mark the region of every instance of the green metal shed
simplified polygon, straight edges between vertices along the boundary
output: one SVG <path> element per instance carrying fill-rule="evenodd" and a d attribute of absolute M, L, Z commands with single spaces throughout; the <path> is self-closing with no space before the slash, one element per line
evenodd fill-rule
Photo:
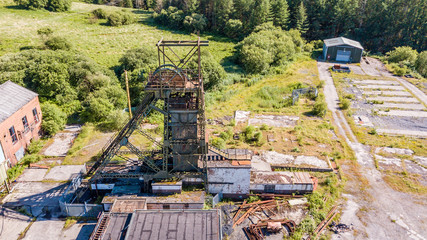
<path fill-rule="evenodd" d="M 323 58 L 327 61 L 347 62 L 356 63 L 360 63 L 363 51 L 363 48 L 359 42 L 342 37 L 337 38 L 325 39 L 323 49 Z"/>

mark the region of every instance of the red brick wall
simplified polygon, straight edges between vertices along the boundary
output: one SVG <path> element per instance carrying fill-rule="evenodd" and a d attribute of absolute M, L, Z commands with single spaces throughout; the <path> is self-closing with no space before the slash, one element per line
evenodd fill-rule
<path fill-rule="evenodd" d="M 41 128 L 42 115 L 39 102 L 38 97 L 36 97 L 12 115 L 7 119 L 0 123 L 0 142 L 2 146 L 6 159 L 10 160 L 12 166 L 16 164 L 17 160 L 15 154 L 22 146 L 25 150 L 32 139 L 39 139 L 39 132 Z M 12 126 L 14 126 L 18 141 L 12 144 L 12 139 L 9 130 Z M 24 127 L 22 119 L 26 115 L 29 126 L 29 131 L 27 132 L 24 131 Z M 39 121 L 38 123 L 35 123 L 34 117 L 32 111 L 35 107 L 38 113 Z"/>

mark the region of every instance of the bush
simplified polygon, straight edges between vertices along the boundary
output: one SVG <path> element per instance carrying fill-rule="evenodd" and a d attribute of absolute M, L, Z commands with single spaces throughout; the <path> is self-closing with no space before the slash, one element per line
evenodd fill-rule
<path fill-rule="evenodd" d="M 21 165 L 17 165 L 7 170 L 7 175 L 9 180 L 12 181 L 16 178 L 22 174 L 25 168 L 25 166 Z"/>
<path fill-rule="evenodd" d="M 214 138 L 211 140 L 211 144 L 215 147 L 221 149 L 225 149 L 226 145 L 225 141 L 221 138 Z"/>
<path fill-rule="evenodd" d="M 327 109 L 327 105 L 325 101 L 324 101 L 322 97 L 318 97 L 313 107 L 312 114 L 319 117 L 324 117 L 326 113 Z"/>
<path fill-rule="evenodd" d="M 427 78 L 427 51 L 422 51 L 418 56 L 415 65 L 415 67 L 418 73 L 422 75 L 422 76 Z"/>
<path fill-rule="evenodd" d="M 340 98 L 340 101 L 339 106 L 342 110 L 346 110 L 350 107 L 351 103 L 349 100 L 350 99 L 344 98 Z"/>
<path fill-rule="evenodd" d="M 201 33 L 207 26 L 207 20 L 205 16 L 201 14 L 194 13 L 190 15 L 192 16 L 186 16 L 184 19 L 183 24 L 187 31 L 194 32 L 200 31 Z"/>
<path fill-rule="evenodd" d="M 49 49 L 54 50 L 69 50 L 71 49 L 71 45 L 67 39 L 63 37 L 52 37 L 45 42 L 45 46 Z"/>
<path fill-rule="evenodd" d="M 120 130 L 123 126 L 123 125 L 128 119 L 128 114 L 123 111 L 124 110 L 117 109 L 113 111 L 112 111 L 108 114 L 107 119 L 98 126 L 103 130 L 110 130 L 108 131 L 116 130 Z"/>
<path fill-rule="evenodd" d="M 224 30 L 225 35 L 231 38 L 239 38 L 243 33 L 242 34 L 243 29 L 243 25 L 241 21 L 237 19 L 229 19 L 226 24 Z"/>
<path fill-rule="evenodd" d="M 314 48 L 317 49 L 323 48 L 323 41 L 321 40 L 314 40 L 309 43 L 313 44 Z"/>
<path fill-rule="evenodd" d="M 71 5 L 71 1 L 69 0 L 14 0 L 18 5 L 28 9 L 46 9 L 50 11 L 59 12 L 67 11 L 70 9 Z"/>
<path fill-rule="evenodd" d="M 281 66 L 289 62 L 293 61 L 296 56 L 296 53 L 300 52 L 303 45 L 303 41 L 298 31 L 294 30 L 288 31 L 284 31 L 269 24 L 263 24 L 254 29 L 256 30 L 238 44 L 240 60 L 245 70 L 249 73 L 261 73 L 266 71 L 272 66 Z"/>
<path fill-rule="evenodd" d="M 111 26 L 116 26 L 129 25 L 136 22 L 136 19 L 132 13 L 130 13 L 122 11 L 117 11 L 113 13 L 109 15 L 108 14 L 107 20 L 108 18 L 108 24 Z"/>
<path fill-rule="evenodd" d="M 49 0 L 47 7 L 47 8 L 49 11 L 60 12 L 68 11 L 70 9 L 71 5 L 71 0 Z"/>
<path fill-rule="evenodd" d="M 27 148 L 27 152 L 30 154 L 36 154 L 42 149 L 44 144 L 43 141 L 39 140 L 32 140 L 30 144 Z"/>
<path fill-rule="evenodd" d="M 408 46 L 405 46 L 401 47 L 397 47 L 393 50 L 387 53 L 386 52 L 387 58 L 387 60 L 394 63 L 407 62 L 412 65 L 415 63 L 418 54 L 417 51 Z"/>
<path fill-rule="evenodd" d="M 225 141 L 226 141 L 230 140 L 233 136 L 233 131 L 231 129 L 227 129 L 229 130 L 220 133 L 220 138 L 221 138 Z"/>
<path fill-rule="evenodd" d="M 25 165 L 28 165 L 32 163 L 35 163 L 43 159 L 44 158 L 40 155 L 36 154 L 28 154 L 24 156 L 20 161 L 21 162 Z"/>
<path fill-rule="evenodd" d="M 42 128 L 44 132 L 51 136 L 53 135 L 64 128 L 66 121 L 66 116 L 59 107 L 55 104 L 48 102 L 41 104 L 41 108 L 43 115 Z"/>
<path fill-rule="evenodd" d="M 152 66 L 152 67 L 156 66 L 156 62 L 157 56 L 156 52 L 153 47 L 147 46 L 142 46 L 139 48 L 135 49 L 131 49 L 127 51 L 126 52 L 119 61 L 121 69 L 123 70 L 134 71 L 134 70 L 143 68 L 148 66 Z"/>
<path fill-rule="evenodd" d="M 106 19 L 108 15 L 106 11 L 104 9 L 100 8 L 93 10 L 92 13 L 96 18 L 101 19 Z"/>

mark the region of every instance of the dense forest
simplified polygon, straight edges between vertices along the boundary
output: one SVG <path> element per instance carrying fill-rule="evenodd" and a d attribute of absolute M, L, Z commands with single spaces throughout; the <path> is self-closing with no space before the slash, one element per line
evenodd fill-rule
<path fill-rule="evenodd" d="M 148 9 L 153 9 L 155 21 L 175 29 L 183 29 L 191 31 L 208 31 L 220 33 L 232 38 L 239 40 L 251 33 L 256 26 L 269 21 L 285 30 L 295 28 L 301 31 L 306 40 L 315 40 L 340 36 L 346 36 L 361 41 L 368 51 L 384 53 L 398 46 L 410 46 L 419 51 L 427 49 L 427 1 L 423 0 L 307 0 L 160 0 L 124 0 L 120 1 L 104 0 L 94 0 L 97 4 L 116 4 L 120 6 Z"/>

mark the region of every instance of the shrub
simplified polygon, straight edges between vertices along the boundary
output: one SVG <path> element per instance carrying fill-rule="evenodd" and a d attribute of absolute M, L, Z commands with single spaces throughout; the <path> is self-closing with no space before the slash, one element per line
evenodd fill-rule
<path fill-rule="evenodd" d="M 214 138 L 211 140 L 211 144 L 215 147 L 221 149 L 225 149 L 226 145 L 224 140 L 221 138 Z"/>
<path fill-rule="evenodd" d="M 213 57 L 211 53 L 207 51 L 203 51 L 201 54 L 201 69 L 203 77 L 204 89 L 208 90 L 219 84 L 221 80 L 225 78 L 226 74 L 224 69 L 218 61 Z M 196 59 L 198 58 L 192 58 L 194 59 L 190 62 L 189 67 L 193 69 L 197 69 L 197 64 Z"/>
<path fill-rule="evenodd" d="M 314 48 L 314 45 L 312 43 L 308 43 L 304 45 L 304 51 L 307 52 L 312 52 Z"/>
<path fill-rule="evenodd" d="M 318 97 L 313 107 L 312 114 L 319 117 L 324 117 L 326 113 L 327 109 L 327 105 L 325 101 L 324 101 L 322 97 Z"/>
<path fill-rule="evenodd" d="M 60 12 L 68 11 L 70 9 L 71 5 L 71 0 L 49 0 L 47 7 L 47 8 L 49 11 Z"/>
<path fill-rule="evenodd" d="M 146 46 L 142 46 L 139 48 L 135 49 L 131 49 L 127 51 L 126 52 L 119 61 L 121 65 L 122 70 L 127 69 L 125 70 L 132 71 L 136 69 L 140 69 L 146 67 L 147 65 L 154 66 L 156 65 L 156 56 L 157 58 L 156 52 L 153 47 Z"/>
<path fill-rule="evenodd" d="M 221 138 L 225 141 L 229 140 L 231 139 L 233 135 L 233 131 L 231 129 L 227 129 L 229 130 L 220 133 L 220 138 Z"/>
<path fill-rule="evenodd" d="M 108 15 L 106 11 L 104 9 L 100 8 L 93 10 L 92 13 L 96 18 L 101 19 L 106 19 Z"/>
<path fill-rule="evenodd" d="M 136 22 L 136 19 L 132 13 L 121 11 L 117 11 L 113 13 L 108 15 L 107 20 L 108 18 L 108 24 L 111 26 L 116 26 L 129 25 Z"/>
<path fill-rule="evenodd" d="M 342 110 L 346 110 L 350 107 L 351 103 L 349 100 L 350 99 L 344 98 L 340 98 L 340 101 L 339 106 Z"/>
<path fill-rule="evenodd" d="M 117 109 L 113 111 L 112 111 L 108 114 L 107 119 L 98 126 L 103 130 L 111 130 L 109 131 L 116 130 L 120 130 L 123 126 L 123 125 L 128 119 L 128 114 L 123 111 L 124 110 Z"/>
<path fill-rule="evenodd" d="M 27 152 L 30 154 L 37 154 L 43 147 L 44 143 L 40 140 L 32 140 L 30 144 L 27 148 Z"/>
<path fill-rule="evenodd" d="M 16 178 L 22 174 L 25 168 L 25 166 L 21 165 L 17 165 L 7 170 L 7 175 L 9 180 L 12 181 Z"/>
<path fill-rule="evenodd" d="M 45 132 L 49 135 L 53 135 L 64 128 L 66 121 L 66 116 L 59 107 L 55 104 L 48 102 L 41 104 L 41 108 L 43 115 L 42 128 L 44 132 Z"/>
<path fill-rule="evenodd" d="M 422 51 L 418 56 L 415 65 L 415 67 L 418 73 L 422 75 L 422 76 L 427 78 L 427 51 Z"/>
<path fill-rule="evenodd" d="M 28 154 L 24 156 L 20 161 L 21 162 L 25 165 L 29 165 L 31 163 L 35 163 L 43 159 L 44 158 L 40 155 L 36 154 Z"/>
<path fill-rule="evenodd" d="M 207 20 L 205 16 L 201 14 L 194 13 L 190 15 L 192 16 L 186 16 L 184 19 L 183 24 L 185 28 L 189 31 L 194 32 L 200 31 L 201 33 L 207 26 Z"/>
<path fill-rule="evenodd" d="M 71 45 L 67 39 L 63 37 L 52 37 L 45 42 L 45 46 L 49 49 L 54 50 L 69 50 L 71 49 Z"/>
<path fill-rule="evenodd" d="M 415 62 L 418 54 L 417 51 L 408 46 L 404 46 L 402 47 L 397 47 L 393 50 L 387 53 L 387 58 L 389 62 L 398 63 L 403 62 L 407 62 L 411 64 L 412 66 Z"/>
<path fill-rule="evenodd" d="M 226 24 L 224 30 L 225 35 L 231 38 L 239 38 L 243 33 L 242 34 L 243 29 L 243 25 L 241 21 L 237 19 L 229 19 Z"/>
<path fill-rule="evenodd" d="M 316 49 L 323 48 L 323 41 L 321 40 L 314 40 L 309 43 L 313 44 L 314 48 Z"/>
<path fill-rule="evenodd" d="M 44 28 L 41 28 L 37 30 L 37 34 L 43 38 L 50 37 L 52 35 L 53 31 L 51 28 L 47 27 L 42 27 Z"/>
<path fill-rule="evenodd" d="M 238 44 L 240 60 L 245 70 L 249 73 L 261 73 L 266 71 L 272 66 L 280 66 L 292 61 L 296 58 L 296 53 L 300 52 L 303 45 L 303 41 L 298 31 L 294 30 L 288 31 L 284 31 L 269 24 L 263 24 L 254 29 L 256 30 Z"/>

